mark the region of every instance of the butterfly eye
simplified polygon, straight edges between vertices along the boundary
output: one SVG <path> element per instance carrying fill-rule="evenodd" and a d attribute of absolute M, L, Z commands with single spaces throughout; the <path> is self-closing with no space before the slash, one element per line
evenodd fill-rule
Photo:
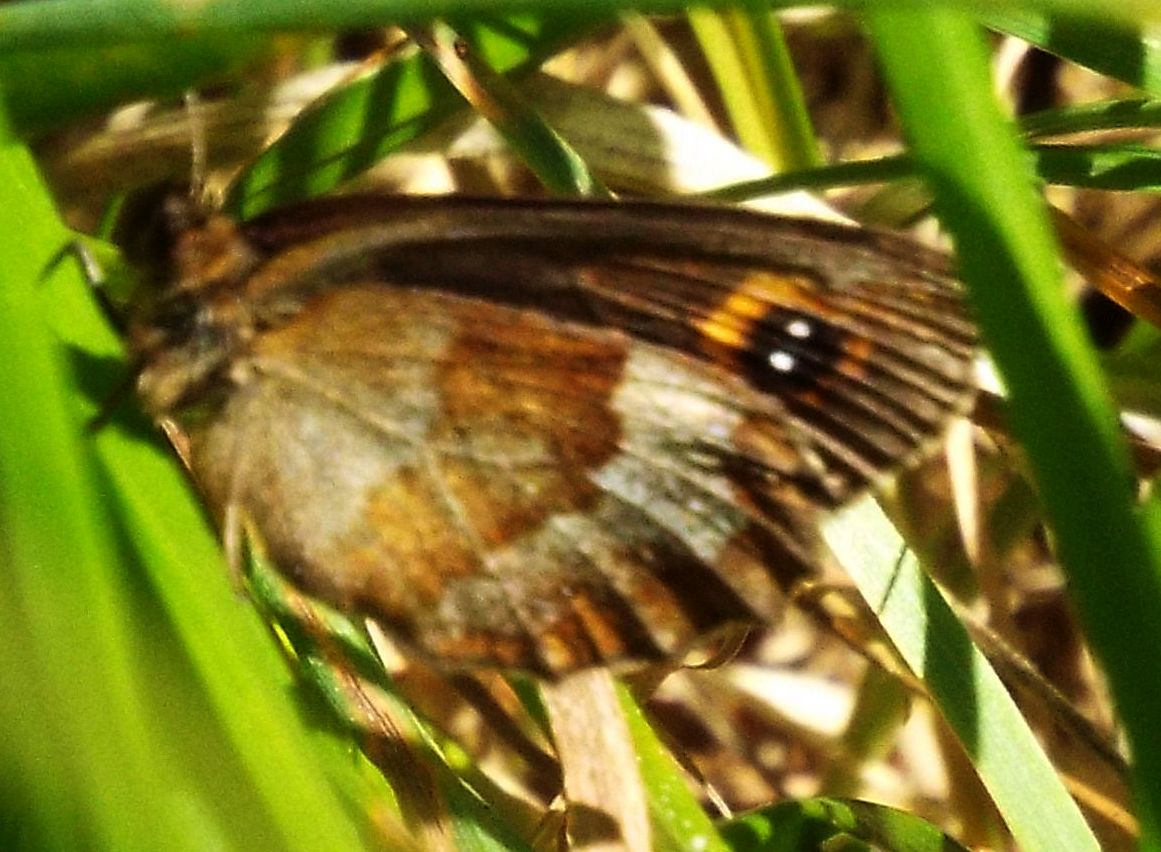
<path fill-rule="evenodd" d="M 155 305 L 150 316 L 150 326 L 163 335 L 167 343 L 171 345 L 189 340 L 206 323 L 206 309 L 192 294 L 180 292 L 165 297 Z"/>

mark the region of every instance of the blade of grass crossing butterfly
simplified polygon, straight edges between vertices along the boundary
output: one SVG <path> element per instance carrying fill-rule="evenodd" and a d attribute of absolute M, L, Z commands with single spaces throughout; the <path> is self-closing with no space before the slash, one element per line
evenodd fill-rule
<path fill-rule="evenodd" d="M 249 166 L 232 187 L 224 208 L 243 218 L 250 218 L 270 208 L 322 194 L 360 173 L 464 107 L 463 100 L 423 52 L 415 51 L 397 56 L 382 67 L 335 90 L 295 122 L 294 126 Z M 555 15 L 548 19 L 524 16 L 481 21 L 464 27 L 473 50 L 497 73 L 519 72 L 534 67 L 571 40 L 585 35 L 601 18 L 578 19 Z"/>
<path fill-rule="evenodd" d="M 437 21 L 425 27 L 409 29 L 410 34 L 435 60 L 446 77 L 472 107 L 493 125 L 550 191 L 561 194 L 606 197 L 609 193 L 594 176 L 573 148 L 528 105 L 523 101 L 514 87 L 477 57 L 471 44 L 445 23 Z"/>

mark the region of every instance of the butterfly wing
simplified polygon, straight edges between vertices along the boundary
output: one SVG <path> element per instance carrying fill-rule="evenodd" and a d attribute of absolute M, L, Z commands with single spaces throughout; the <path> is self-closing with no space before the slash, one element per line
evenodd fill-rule
<path fill-rule="evenodd" d="M 553 676 L 590 664 L 671 657 L 719 625 L 776 618 L 785 589 L 812 569 L 816 515 L 922 450 L 968 398 L 973 335 L 953 283 L 907 255 L 851 239 L 854 232 L 808 234 L 779 220 L 668 207 L 535 204 L 422 207 L 378 217 L 371 226 L 328 225 L 326 205 L 316 208 L 312 234 L 271 219 L 254 225 L 247 242 L 263 257 L 243 282 L 257 331 L 230 359 L 228 389 L 208 414 L 187 418 L 193 471 L 219 512 L 238 511 L 257 528 L 276 563 L 307 590 L 341 607 L 374 617 L 406 644 L 446 666 L 508 666 Z M 785 237 L 799 239 L 773 258 L 767 243 Z"/>

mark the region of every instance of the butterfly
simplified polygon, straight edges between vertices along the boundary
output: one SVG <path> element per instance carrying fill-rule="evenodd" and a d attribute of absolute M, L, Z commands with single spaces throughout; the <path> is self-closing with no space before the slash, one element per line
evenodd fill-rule
<path fill-rule="evenodd" d="M 794 586 L 817 571 L 819 517 L 926 453 L 972 399 L 976 331 L 946 257 L 897 236 L 820 221 L 780 218 L 733 208 L 667 203 L 360 195 L 304 201 L 246 222 L 174 209 L 172 238 L 156 294 L 135 314 L 127 334 L 146 410 L 183 433 L 189 469 L 231 543 L 254 530 L 274 564 L 300 589 L 345 611 L 372 619 L 411 652 L 446 669 L 490 667 L 556 678 L 583 667 L 676 659 L 697 639 L 725 626 L 775 621 Z"/>

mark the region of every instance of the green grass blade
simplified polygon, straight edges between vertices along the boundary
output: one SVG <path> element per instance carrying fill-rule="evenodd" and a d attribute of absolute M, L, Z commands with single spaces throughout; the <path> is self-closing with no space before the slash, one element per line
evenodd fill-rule
<path fill-rule="evenodd" d="M 1161 95 L 1161 44 L 1148 36 L 1147 25 L 1157 23 L 1156 6 L 1151 10 L 1141 7 L 1135 11 L 1128 7 L 1117 10 L 1077 8 L 1077 4 L 1061 2 L 1055 4 L 1002 4 L 980 11 L 978 20 L 990 28 L 1017 36 L 1049 52 L 1139 88 L 1154 96 Z M 1039 7 L 1058 5 L 1054 15 Z"/>
<path fill-rule="evenodd" d="M 0 724 L 7 778 L 22 785 L 20 790 L 5 789 L 5 808 L 12 807 L 11 793 L 24 803 L 11 815 L 25 831 L 21 842 L 37 848 L 152 849 L 164 838 L 178 848 L 244 848 L 255 843 L 289 849 L 260 801 L 238 788 L 238 767 L 231 759 L 212 760 L 222 745 L 214 719 L 182 685 L 186 660 L 170 640 L 163 618 L 131 569 L 138 563 L 123 538 L 76 401 L 88 389 L 76 383 L 85 377 L 56 325 L 70 285 L 83 285 L 74 264 L 52 265 L 52 257 L 70 238 L 57 219 L 26 152 L 6 141 L 0 154 L 5 200 L 0 218 L 0 256 L 4 257 L 0 312 L 6 373 L 0 392 L 4 413 L 0 433 L 0 506 L 4 564 L 0 630 L 11 632 L 0 641 L 5 687 L 0 698 Z"/>
<path fill-rule="evenodd" d="M 247 581 L 256 605 L 277 628 L 292 651 L 305 682 L 338 722 L 347 727 L 364 752 L 375 757 L 378 770 L 389 780 L 396 795 L 398 813 L 391 822 L 393 833 L 385 838 L 392 847 L 406 843 L 407 848 L 436 845 L 448 835 L 455 837 L 455 848 L 485 851 L 526 849 L 524 841 L 503 821 L 496 802 L 485 800 L 453 772 L 437 745 L 437 739 L 399 695 L 362 630 L 343 615 L 306 598 L 291 588 L 257 552 L 251 552 Z M 413 827 L 410 835 L 403 826 Z"/>
<path fill-rule="evenodd" d="M 1156 841 L 1152 816 L 1161 802 L 1161 731 L 1156 724 L 1157 670 L 1139 651 L 1161 644 L 1161 532 L 1135 515 L 1131 472 L 1111 401 L 1077 315 L 1068 307 L 1060 284 L 1059 265 L 1041 202 L 1034 193 L 1026 161 L 993 98 L 982 41 L 969 20 L 949 12 L 876 12 L 868 16 L 883 65 L 916 157 L 933 187 L 942 221 L 955 236 L 962 273 L 969 284 L 983 333 L 1010 393 L 1010 420 L 1030 459 L 1057 546 L 1093 646 L 1106 669 L 1135 754 L 1139 797 L 1147 845 Z"/>
<path fill-rule="evenodd" d="M 164 42 L 115 44 L 100 50 L 83 47 L 12 53 L 0 50 L 0 75 L 5 81 L 12 126 L 22 138 L 36 137 L 76 122 L 81 117 L 95 115 L 136 98 L 177 98 L 187 89 L 238 71 L 270 49 L 270 41 L 233 33 L 192 39 L 169 40 Z"/>
<path fill-rule="evenodd" d="M 192 3 L 179 0 L 89 0 L 81 5 L 72 0 L 39 0 L 35 3 L 13 3 L 0 8 L 0 25 L 8 50 L 87 45 L 100 46 L 127 41 L 165 40 L 233 30 L 251 33 L 356 28 L 463 14 L 464 0 L 239 0 L 218 0 L 212 3 Z M 1037 13 L 1039 21 L 1061 16 L 1080 22 L 1117 21 L 1129 24 L 1159 20 L 1155 0 L 1038 0 L 1020 5 Z M 631 5 L 623 0 L 555 0 L 551 7 L 557 12 L 599 15 L 631 7 L 643 12 L 672 13 L 689 7 L 679 0 L 636 0 Z M 529 0 L 475 0 L 470 5 L 471 14 L 504 13 L 548 6 Z M 1009 11 L 1017 5 L 1008 0 L 945 0 L 946 6 L 971 11 Z M 861 9 L 865 4 L 846 2 L 838 5 Z M 736 4 L 709 2 L 700 5 L 723 7 Z M 796 5 L 780 1 L 776 6 Z"/>
<path fill-rule="evenodd" d="M 151 779 L 171 779 L 169 765 L 152 749 L 137 700 L 131 636 L 118 613 L 130 606 L 121 569 L 123 553 L 100 505 L 97 469 L 83 440 L 69 396 L 72 386 L 67 355 L 44 318 L 44 271 L 67 237 L 41 187 L 27 152 L 6 134 L 0 144 L 0 184 L 8 196 L 0 211 L 0 354 L 7 367 L 0 391 L 0 549 L 4 567 L 0 580 L 0 665 L 6 679 L 0 700 L 0 744 L 6 769 L 5 795 L 27 797 L 24 807 L 7 815 L 34 837 L 64 848 L 71 842 L 130 849 L 144 847 L 151 821 L 160 830 L 176 828 L 177 815 L 165 807 L 133 810 L 128 804 L 145 793 Z"/>
<path fill-rule="evenodd" d="M 1155 191 L 1161 187 L 1161 151 L 1148 146 L 1131 143 L 1088 145 L 1044 144 L 1031 146 L 1029 153 L 1035 172 L 1044 182 L 1056 185 L 1113 191 Z M 791 172 L 727 186 L 705 193 L 701 197 L 722 201 L 741 201 L 766 194 L 797 189 L 823 189 L 896 181 L 917 176 L 917 165 L 909 155 L 894 155 L 875 159 L 848 162 Z"/>
<path fill-rule="evenodd" d="M 1100 847 L 1004 686 L 911 553 L 875 502 L 865 498 L 824 525 L 824 538 L 879 619 L 904 661 L 926 684 L 933 701 L 957 735 L 1021 848 L 1031 850 L 1095 850 Z"/>
<path fill-rule="evenodd" d="M 1111 144 L 1091 145 L 1038 145 L 1033 148 L 1038 175 L 1047 183 L 1113 191 L 1157 191 L 1161 186 L 1161 150 L 1141 144 Z"/>
<path fill-rule="evenodd" d="M 574 149 L 528 105 L 506 78 L 496 72 L 477 56 L 475 48 L 443 22 L 436 22 L 420 30 L 410 29 L 411 34 L 435 60 L 444 75 L 477 112 L 488 120 L 513 150 L 551 192 L 568 195 L 593 196 L 609 196 L 608 191 L 592 174 Z"/>
<path fill-rule="evenodd" d="M 93 436 L 83 426 L 109 383 L 117 348 L 74 264 L 51 265 L 52 258 L 72 237 L 59 223 L 26 153 L 10 144 L 3 149 L 4 193 L 0 226 L 4 274 L 0 311 L 6 371 L 0 432 L 0 501 L 5 559 L 0 628 L 19 632 L 0 641 L 6 684 L 0 706 L 6 764 L 31 788 L 21 818 L 48 828 L 47 848 L 152 849 L 162 842 L 181 848 L 274 849 L 361 848 L 376 790 L 355 773 L 346 742 L 311 731 L 290 698 L 287 672 L 256 618 L 228 586 L 217 547 L 175 466 L 123 418 Z"/>
<path fill-rule="evenodd" d="M 820 163 L 820 156 L 806 109 L 805 100 L 790 62 L 788 51 L 777 19 L 766 6 L 753 6 L 719 10 L 698 7 L 688 12 L 688 18 L 713 73 L 733 127 L 744 147 L 768 162 L 777 172 L 807 168 Z"/>
<path fill-rule="evenodd" d="M 245 219 L 291 201 L 317 196 L 359 174 L 465 106 L 464 101 L 424 52 L 398 58 L 372 73 L 334 91 L 294 122 L 290 130 L 262 153 L 233 184 L 225 207 Z M 463 27 L 479 57 L 498 73 L 518 73 L 537 65 L 570 40 L 588 33 L 588 25 L 569 18 L 513 18 L 475 21 Z"/>
<path fill-rule="evenodd" d="M 784 802 L 729 820 L 721 830 L 735 852 L 793 852 L 804 849 L 888 849 L 892 852 L 966 852 L 966 848 L 957 843 L 931 824 L 911 814 L 875 803 L 822 797 Z"/>
<path fill-rule="evenodd" d="M 641 709 L 626 687 L 619 686 L 621 707 L 627 721 L 637 755 L 642 781 L 646 792 L 656 848 L 670 852 L 723 852 L 730 848 L 722 839 L 700 804 L 692 794 L 685 778 L 673 756 L 653 731 Z"/>
<path fill-rule="evenodd" d="M 1020 128 L 1032 138 L 1056 135 L 1120 129 L 1153 128 L 1161 127 L 1161 101 L 1143 98 L 1126 98 L 1100 101 L 1040 111 L 1023 116 L 1019 119 Z"/>

